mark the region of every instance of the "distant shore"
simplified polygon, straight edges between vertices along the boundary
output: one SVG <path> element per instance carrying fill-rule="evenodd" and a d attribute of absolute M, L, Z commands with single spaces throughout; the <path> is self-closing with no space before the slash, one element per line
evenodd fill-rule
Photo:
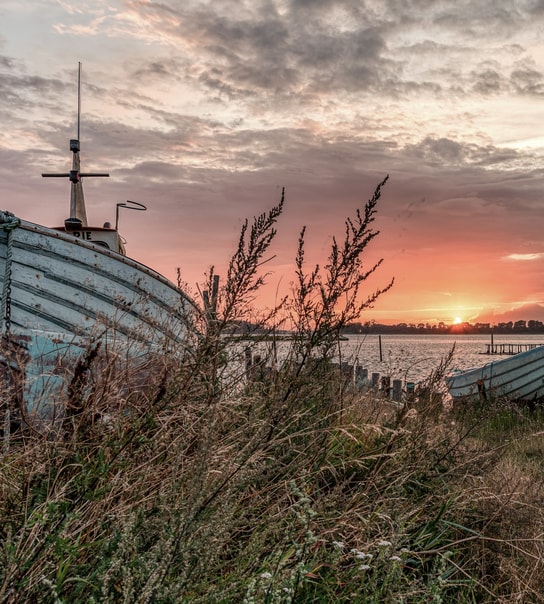
<path fill-rule="evenodd" d="M 444 335 L 448 334 L 461 335 L 493 334 L 504 335 L 535 335 L 544 334 L 544 322 L 536 320 L 521 321 L 494 324 L 484 323 L 474 323 L 465 322 L 450 325 L 443 323 L 434 324 L 424 323 L 402 323 L 391 325 L 370 322 L 364 323 L 351 323 L 342 330 L 342 334 L 347 335 L 374 334 L 411 334 Z"/>

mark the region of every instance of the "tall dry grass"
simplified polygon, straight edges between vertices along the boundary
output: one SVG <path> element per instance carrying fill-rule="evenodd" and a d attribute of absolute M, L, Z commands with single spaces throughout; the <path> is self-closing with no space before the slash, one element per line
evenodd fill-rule
<path fill-rule="evenodd" d="M 447 409 L 437 393 L 448 359 L 429 377 L 418 398 L 398 407 L 371 391 L 360 392 L 332 361 L 341 328 L 390 286 L 361 298 L 361 289 L 380 264 L 364 269 L 361 256 L 377 233 L 371 228 L 383 182 L 356 218 L 347 221 L 344 243 L 334 243 L 326 267 L 306 269 L 303 230 L 299 241 L 296 279 L 292 295 L 262 321 L 268 325 L 280 311 L 294 324 L 294 335 L 283 363 L 247 378 L 241 345 L 232 336 L 232 324 L 250 317 L 252 298 L 261 282 L 260 268 L 269 251 L 283 204 L 245 225 L 225 283 L 220 289 L 211 270 L 203 309 L 194 309 L 192 343 L 187 353 L 149 356 L 136 362 L 92 347 L 76 364 L 66 388 L 63 417 L 45 432 L 22 430 L 14 434 L 0 462 L 0 602 L 108 603 L 369 602 L 540 602 L 544 593 L 542 415 L 498 402 L 482 408 Z"/>

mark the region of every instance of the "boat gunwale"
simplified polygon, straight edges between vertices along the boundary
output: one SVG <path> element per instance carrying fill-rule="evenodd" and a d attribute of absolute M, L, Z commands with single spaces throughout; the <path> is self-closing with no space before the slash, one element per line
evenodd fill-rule
<path fill-rule="evenodd" d="M 463 377 L 475 376 L 479 375 L 479 379 L 484 379 L 487 377 L 482 374 L 486 368 L 505 368 L 514 361 L 514 363 L 521 359 L 522 360 L 529 356 L 535 356 L 535 358 L 529 362 L 532 363 L 544 357 L 544 344 L 531 349 L 508 357 L 503 359 L 490 361 L 479 367 L 473 367 L 463 370 L 455 370 L 446 376 L 447 381 Z M 502 375 L 512 370 L 512 367 L 506 371 L 500 371 L 493 375 Z M 537 352 L 543 356 L 536 355 Z"/>
<path fill-rule="evenodd" d="M 52 281 L 56 281 L 73 288 L 77 287 L 79 291 L 86 293 L 94 298 L 101 299 L 106 302 L 111 302 L 109 298 L 84 284 L 53 273 L 47 269 L 40 268 L 44 275 Z M 134 292 L 133 283 L 125 277 L 117 275 L 113 279 L 103 268 L 93 267 L 93 273 L 101 276 L 114 282 L 128 290 Z M 147 291 L 141 287 L 140 295 L 148 296 L 152 296 L 155 305 L 163 310 L 170 310 L 170 306 L 154 293 Z M 56 251 L 48 250 L 46 254 L 40 254 L 44 257 L 55 257 L 59 263 L 65 261 L 66 256 Z M 17 241 L 16 247 L 31 254 L 36 254 L 32 246 L 25 242 Z M 88 264 L 80 260 L 69 259 L 71 266 L 76 265 L 88 270 Z M 32 288 L 20 281 L 16 280 L 13 285 L 24 291 L 28 291 Z M 18 265 L 34 271 L 36 267 L 18 259 L 16 261 Z M 176 296 L 183 292 L 177 288 L 171 283 L 168 284 L 174 287 L 174 292 Z M 133 310 L 130 314 L 137 315 Z M 154 276 L 147 273 L 145 273 L 149 276 Z"/>

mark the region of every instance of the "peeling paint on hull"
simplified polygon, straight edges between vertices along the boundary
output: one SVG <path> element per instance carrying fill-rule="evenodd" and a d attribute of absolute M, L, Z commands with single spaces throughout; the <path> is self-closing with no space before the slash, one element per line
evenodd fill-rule
<path fill-rule="evenodd" d="M 167 352 L 182 348 L 186 343 L 188 331 L 187 317 L 192 301 L 172 283 L 151 269 L 124 256 L 52 229 L 22 221 L 9 233 L 0 230 L 0 290 L 4 301 L 3 342 L 0 352 L 0 369 L 4 382 L 4 398 L 19 399 L 19 411 L 40 420 L 51 419 L 57 412 L 54 401 L 61 396 L 69 372 L 91 341 L 106 341 L 110 346 L 133 347 L 136 357 L 150 350 Z"/>

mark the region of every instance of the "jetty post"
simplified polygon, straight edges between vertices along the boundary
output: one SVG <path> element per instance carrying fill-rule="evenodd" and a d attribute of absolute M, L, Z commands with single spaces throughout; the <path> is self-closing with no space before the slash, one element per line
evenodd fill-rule
<path fill-rule="evenodd" d="M 402 398 L 402 380 L 398 379 L 394 379 L 393 382 L 392 393 L 392 397 L 393 401 L 400 402 Z"/>
<path fill-rule="evenodd" d="M 381 381 L 381 390 L 383 395 L 387 397 L 391 396 L 390 395 L 391 389 L 391 378 L 388 376 L 382 376 Z"/>
<path fill-rule="evenodd" d="M 214 328 L 217 321 L 217 308 L 219 288 L 219 275 L 213 275 L 213 279 L 211 293 L 207 290 L 204 291 L 202 295 L 204 304 L 204 308 L 206 319 L 207 328 L 208 332 L 213 325 Z"/>
<path fill-rule="evenodd" d="M 362 391 L 367 387 L 368 383 L 368 369 L 357 365 L 355 369 L 355 385 L 358 390 Z"/>

